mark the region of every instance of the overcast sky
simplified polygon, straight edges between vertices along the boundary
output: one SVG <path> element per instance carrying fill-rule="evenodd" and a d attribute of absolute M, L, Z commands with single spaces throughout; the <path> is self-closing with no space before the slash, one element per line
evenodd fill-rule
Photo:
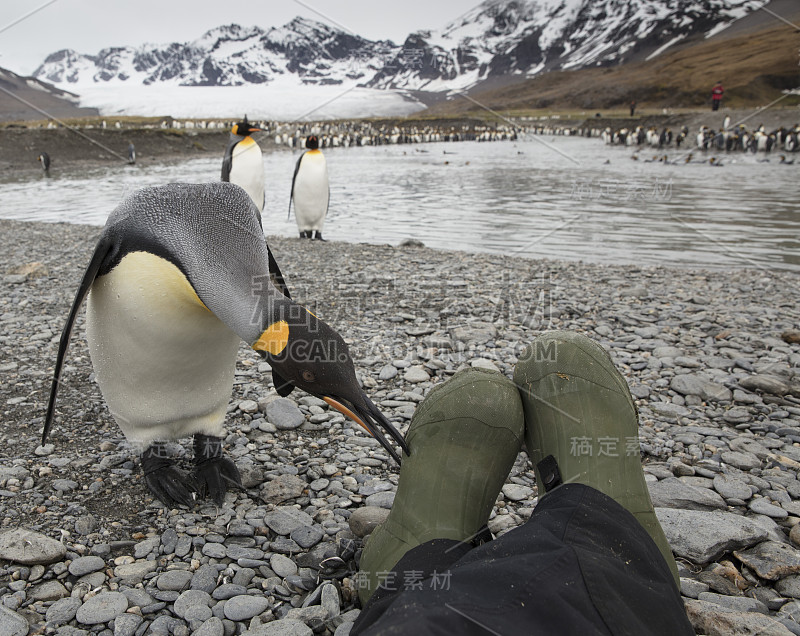
<path fill-rule="evenodd" d="M 225 24 L 256 25 L 265 28 L 282 25 L 299 15 L 343 27 L 369 39 L 390 39 L 399 45 L 411 31 L 423 29 L 438 29 L 478 4 L 481 0 L 249 0 L 0 0 L 0 66 L 25 74 L 33 72 L 49 53 L 65 48 L 71 48 L 81 53 L 94 54 L 104 47 L 152 43 L 183 42 L 195 39 L 211 28 Z M 10 24 L 42 5 L 48 5 L 14 26 Z"/>

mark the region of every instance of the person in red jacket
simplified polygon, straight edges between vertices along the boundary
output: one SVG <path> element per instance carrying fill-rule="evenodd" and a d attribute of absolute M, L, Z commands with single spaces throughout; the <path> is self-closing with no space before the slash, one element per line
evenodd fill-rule
<path fill-rule="evenodd" d="M 712 110 L 716 112 L 719 108 L 722 98 L 724 90 L 721 82 L 717 82 L 712 91 Z"/>

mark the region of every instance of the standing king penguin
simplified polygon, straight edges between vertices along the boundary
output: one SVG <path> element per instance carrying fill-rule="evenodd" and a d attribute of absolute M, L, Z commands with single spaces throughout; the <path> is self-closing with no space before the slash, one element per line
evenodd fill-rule
<path fill-rule="evenodd" d="M 307 149 L 297 161 L 293 177 L 289 208 L 289 216 L 291 212 L 291 205 L 294 200 L 295 214 L 301 238 L 311 238 L 323 240 L 322 229 L 329 205 L 329 182 L 326 161 L 319 147 L 318 136 L 312 135 L 306 138 L 305 145 Z"/>
<path fill-rule="evenodd" d="M 45 176 L 50 176 L 49 170 L 51 161 L 48 153 L 43 151 L 37 158 L 37 159 L 41 164 L 42 169 Z"/>
<path fill-rule="evenodd" d="M 86 331 L 95 377 L 111 413 L 128 440 L 139 450 L 146 484 L 164 504 L 191 504 L 196 492 L 221 504 L 229 484 L 240 486 L 240 476 L 233 462 L 222 454 L 223 423 L 232 390 L 237 352 L 242 339 L 269 361 L 276 392 L 286 397 L 296 386 L 320 398 L 364 427 L 399 462 L 399 457 L 378 427 L 382 427 L 408 454 L 405 440 L 359 387 L 347 345 L 337 332 L 290 298 L 279 269 L 266 242 L 257 209 L 244 190 L 229 183 L 178 184 L 142 189 L 129 196 L 111 213 L 80 284 L 61 337 L 42 438 L 44 444 L 52 426 L 63 364 L 78 310 L 87 297 Z M 188 476 L 172 464 L 163 443 L 191 435 L 194 439 L 194 471 Z"/>
<path fill-rule="evenodd" d="M 258 208 L 259 212 L 263 211 L 265 203 L 264 169 L 261 149 L 251 135 L 261 129 L 250 124 L 246 115 L 243 120 L 233 126 L 223 160 L 221 175 L 221 180 L 239 185 L 248 193 Z"/>

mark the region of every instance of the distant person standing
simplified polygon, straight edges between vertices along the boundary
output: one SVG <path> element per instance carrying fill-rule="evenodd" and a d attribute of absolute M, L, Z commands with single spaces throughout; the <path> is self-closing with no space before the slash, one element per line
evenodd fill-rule
<path fill-rule="evenodd" d="M 724 90 L 721 82 L 717 82 L 712 91 L 712 110 L 716 112 L 719 108 L 722 98 Z"/>
<path fill-rule="evenodd" d="M 630 116 L 634 118 L 636 106 L 636 101 L 634 100 L 633 99 L 630 103 Z"/>

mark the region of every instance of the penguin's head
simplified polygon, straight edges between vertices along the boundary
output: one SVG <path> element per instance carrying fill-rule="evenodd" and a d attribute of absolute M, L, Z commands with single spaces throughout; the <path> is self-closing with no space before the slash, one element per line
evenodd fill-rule
<path fill-rule="evenodd" d="M 332 328 L 300 305 L 291 303 L 286 305 L 289 311 L 283 313 L 286 319 L 272 324 L 251 347 L 267 358 L 275 376 L 325 401 L 332 407 L 362 426 L 369 434 L 376 438 L 392 457 L 399 463 L 400 459 L 385 437 L 381 429 L 390 435 L 408 455 L 409 450 L 401 435 L 360 388 L 356 376 L 354 364 L 347 345 L 342 337 Z M 283 347 L 279 352 L 273 345 L 276 336 Z"/>
<path fill-rule="evenodd" d="M 306 139 L 305 143 L 305 147 L 310 150 L 315 150 L 319 148 L 319 138 L 315 135 L 309 135 Z"/>
<path fill-rule="evenodd" d="M 248 136 L 254 132 L 263 130 L 253 125 L 248 121 L 246 114 L 243 120 L 239 122 L 234 125 L 231 131 L 233 134 L 241 136 Z"/>

